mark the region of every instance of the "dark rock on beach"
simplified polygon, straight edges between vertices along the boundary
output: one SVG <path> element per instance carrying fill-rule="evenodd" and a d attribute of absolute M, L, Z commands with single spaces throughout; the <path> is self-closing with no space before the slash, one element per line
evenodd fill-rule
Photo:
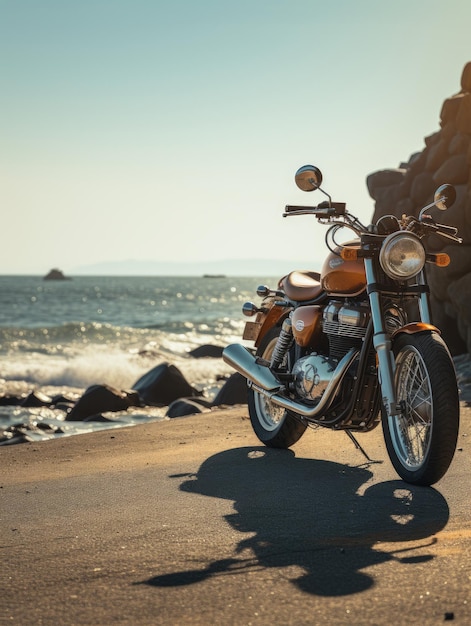
<path fill-rule="evenodd" d="M 458 228 L 458 234 L 464 241 L 461 245 L 437 236 L 429 238 L 428 252 L 444 251 L 450 256 L 451 262 L 448 267 L 442 268 L 427 263 L 427 272 L 431 293 L 431 305 L 434 322 L 440 329 L 453 355 L 457 355 L 471 352 L 471 62 L 465 65 L 461 78 L 461 91 L 444 101 L 440 114 L 440 129 L 425 139 L 425 146 L 422 152 L 413 154 L 407 162 L 401 163 L 399 168 L 381 170 L 368 175 L 367 185 L 370 196 L 375 200 L 374 222 L 384 215 L 393 215 L 400 219 L 404 214 L 417 216 L 422 207 L 432 202 L 434 193 L 439 185 L 447 183 L 455 185 L 458 198 L 449 210 L 442 212 L 435 208 L 431 209 L 430 213 L 436 221 Z"/>
<path fill-rule="evenodd" d="M 201 396 L 202 394 L 188 383 L 178 368 L 168 363 L 162 363 L 148 372 L 132 385 L 132 389 L 138 392 L 143 403 L 147 405 L 160 407 L 169 405 L 173 401 L 183 397 L 192 397 Z"/>
<path fill-rule="evenodd" d="M 21 407 L 34 407 L 51 406 L 52 402 L 52 398 L 38 391 L 32 391 L 21 403 Z"/>
<path fill-rule="evenodd" d="M 96 384 L 88 387 L 77 400 L 61 393 L 51 396 L 38 390 L 33 390 L 27 395 L 6 395 L 0 398 L 0 406 L 16 406 L 31 412 L 30 421 L 24 421 L 24 416 L 15 424 L 11 425 L 0 434 L 0 445 L 35 441 L 49 437 L 63 432 L 59 426 L 48 424 L 47 419 L 53 424 L 57 421 L 76 422 L 103 422 L 118 423 L 119 419 L 104 414 L 126 412 L 133 407 L 168 407 L 164 417 L 172 418 L 188 416 L 208 412 L 219 407 L 246 403 L 247 395 L 246 381 L 240 374 L 236 373 L 227 378 L 214 399 L 204 397 L 202 393 L 191 386 L 177 367 L 165 362 L 153 368 L 136 381 L 130 390 L 120 390 L 105 384 Z M 216 346 L 206 346 L 203 351 L 196 352 L 201 356 L 215 358 L 220 351 Z M 49 412 L 47 417 L 41 417 L 45 410 Z"/>
<path fill-rule="evenodd" d="M 212 402 L 199 398 L 180 398 L 171 403 L 165 415 L 170 418 L 186 416 L 209 411 L 212 408 L 217 408 L 223 406 L 230 406 L 247 403 L 247 384 L 245 379 L 238 373 L 234 373 L 229 377 Z"/>
<path fill-rule="evenodd" d="M 209 344 L 199 346 L 189 352 L 189 355 L 194 358 L 221 358 L 222 356 L 223 347 Z"/>
<path fill-rule="evenodd" d="M 214 406 L 243 404 L 247 403 L 247 383 L 245 378 L 237 372 L 230 376 L 215 398 L 212 405 Z"/>
<path fill-rule="evenodd" d="M 59 434 L 63 432 L 61 428 L 41 421 L 37 423 L 19 423 L 11 426 L 5 430 L 0 435 L 0 445 L 9 445 L 21 443 L 30 443 L 36 441 L 40 441 L 46 438 L 50 438 L 56 434 Z"/>
<path fill-rule="evenodd" d="M 176 400 L 170 404 L 165 415 L 167 417 L 172 418 L 188 416 L 208 412 L 210 411 L 211 403 L 203 401 L 202 399 L 181 398 L 181 399 Z"/>
<path fill-rule="evenodd" d="M 115 412 L 124 411 L 133 406 L 135 407 L 140 406 L 140 399 L 137 392 L 119 390 L 107 385 L 93 385 L 88 388 L 82 396 L 76 403 L 70 412 L 67 417 L 67 421 L 82 421 L 92 416 L 95 416 L 103 412 Z"/>
<path fill-rule="evenodd" d="M 0 406 L 20 406 L 25 400 L 25 396 L 20 396 L 8 394 L 4 395 L 5 396 L 0 397 Z"/>

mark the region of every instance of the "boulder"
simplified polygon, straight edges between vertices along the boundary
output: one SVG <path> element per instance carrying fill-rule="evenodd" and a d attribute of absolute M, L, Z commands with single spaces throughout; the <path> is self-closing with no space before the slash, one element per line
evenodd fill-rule
<path fill-rule="evenodd" d="M 471 93 L 466 93 L 461 100 L 458 112 L 455 121 L 457 130 L 464 133 L 469 133 L 471 125 Z"/>
<path fill-rule="evenodd" d="M 125 411 L 131 406 L 140 406 L 139 395 L 134 391 L 122 391 L 107 385 L 91 385 L 86 390 L 76 403 L 66 418 L 69 421 L 82 421 L 92 416 L 96 416 L 104 412 L 112 412 Z"/>
<path fill-rule="evenodd" d="M 471 272 L 454 281 L 450 286 L 448 290 L 450 301 L 455 312 L 456 310 L 456 317 L 458 321 L 458 328 L 467 346 L 467 351 L 471 353 L 471 309 L 470 304 L 471 282 Z"/>
<path fill-rule="evenodd" d="M 8 394 L 5 395 L 0 397 L 0 406 L 20 406 L 25 401 L 25 397 L 23 396 L 19 396 Z"/>
<path fill-rule="evenodd" d="M 410 196 L 416 207 L 424 206 L 431 197 L 438 186 L 434 180 L 433 174 L 428 171 L 423 171 L 416 176 L 412 182 Z"/>
<path fill-rule="evenodd" d="M 455 128 L 455 121 L 459 111 L 462 99 L 465 94 L 458 94 L 445 100 L 442 106 L 440 117 L 442 127 L 452 123 Z"/>
<path fill-rule="evenodd" d="M 426 265 L 431 292 L 431 304 L 434 323 L 439 327 L 453 355 L 471 350 L 471 259 L 471 151 L 471 62 L 465 65 L 461 78 L 461 92 L 446 99 L 443 103 L 440 113 L 440 129 L 425 138 L 425 148 L 420 152 L 415 154 L 406 162 L 401 162 L 399 169 L 380 170 L 369 175 L 366 182 L 370 195 L 375 201 L 373 221 L 384 215 L 391 214 L 400 219 L 403 213 L 417 216 L 421 208 L 432 201 L 434 192 L 439 185 L 446 183 L 456 185 L 457 199 L 454 205 L 444 212 L 434 209 L 430 210 L 435 220 L 458 228 L 458 234 L 465 241 L 462 246 L 435 235 L 426 240 L 428 252 L 446 251 L 450 255 L 451 263 L 447 268 L 438 268 L 432 265 Z"/>
<path fill-rule="evenodd" d="M 375 199 L 380 189 L 401 183 L 407 170 L 397 168 L 399 169 L 391 169 L 383 170 L 370 174 L 367 178 L 367 186 L 371 197 Z"/>
<path fill-rule="evenodd" d="M 442 184 L 451 184 L 456 185 L 468 183 L 469 173 L 470 173 L 467 161 L 467 155 L 465 154 L 455 154 L 449 157 L 435 172 L 433 176 L 435 187 Z"/>
<path fill-rule="evenodd" d="M 173 401 L 183 397 L 194 397 L 203 395 L 199 391 L 193 388 L 186 380 L 178 368 L 166 362 L 157 366 L 145 374 L 132 385 L 132 389 L 138 393 L 142 402 L 147 405 L 160 407 L 170 405 Z"/>
<path fill-rule="evenodd" d="M 470 143 L 471 136 L 463 133 L 457 132 L 451 139 L 449 144 L 448 151 L 450 155 L 459 154 L 466 154 L 468 150 Z"/>
<path fill-rule="evenodd" d="M 204 403 L 198 400 L 193 400 L 189 398 L 183 398 L 173 401 L 169 406 L 165 416 L 171 418 L 182 417 L 206 412 L 210 411 L 209 403 Z"/>
<path fill-rule="evenodd" d="M 50 406 L 52 403 L 52 398 L 40 392 L 36 391 L 32 391 L 28 396 L 25 397 L 21 403 L 21 407 L 37 407 Z"/>
<path fill-rule="evenodd" d="M 221 358 L 222 356 L 223 347 L 209 344 L 205 344 L 197 347 L 189 352 L 189 355 L 195 358 L 204 358 L 208 357 L 213 358 Z"/>
<path fill-rule="evenodd" d="M 247 381 L 242 375 L 237 372 L 230 376 L 215 398 L 212 404 L 213 406 L 226 405 L 247 404 Z"/>
<path fill-rule="evenodd" d="M 448 156 L 449 152 L 448 142 L 442 138 L 439 142 L 434 145 L 429 149 L 425 166 L 427 171 L 434 171 L 441 166 Z"/>

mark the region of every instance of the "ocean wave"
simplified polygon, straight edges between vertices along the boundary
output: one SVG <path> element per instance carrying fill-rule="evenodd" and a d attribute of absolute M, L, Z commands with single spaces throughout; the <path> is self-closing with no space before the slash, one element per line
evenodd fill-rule
<path fill-rule="evenodd" d="M 242 323 L 224 319 L 212 324 L 188 322 L 170 323 L 163 326 L 158 325 L 148 328 L 138 328 L 91 322 L 71 322 L 55 326 L 36 328 L 12 327 L 0 327 L 0 354 L 10 354 L 16 352 L 37 352 L 45 354 L 55 354 L 67 351 L 72 353 L 86 345 L 97 345 L 116 346 L 123 350 L 136 350 L 143 349 L 151 343 L 158 346 L 171 345 L 171 349 L 183 353 L 202 343 L 212 342 L 224 344 L 233 336 L 241 336 Z"/>
<path fill-rule="evenodd" d="M 177 366 L 191 383 L 201 387 L 212 384 L 218 376 L 228 374 L 229 368 L 219 359 L 194 359 L 189 356 L 189 352 L 200 345 L 207 344 L 223 346 L 236 339 L 237 334 L 212 334 L 204 335 L 192 328 L 183 333 L 164 333 L 157 331 L 150 333 L 136 329 L 119 328 L 108 325 L 86 324 L 81 331 L 79 327 L 58 327 L 45 334 L 39 331 L 15 332 L 19 329 L 2 329 L 0 356 L 1 377 L 6 381 L 24 381 L 34 386 L 51 385 L 61 387 L 73 387 L 84 388 L 93 384 L 106 384 L 120 388 L 130 388 L 139 377 L 160 363 L 167 362 Z"/>
<path fill-rule="evenodd" d="M 0 312 L 0 394 L 18 397 L 34 391 L 77 398 L 90 386 L 102 384 L 124 390 L 130 390 L 136 381 L 156 366 L 166 362 L 176 366 L 190 384 L 202 392 L 205 397 L 212 398 L 223 383 L 221 379 L 232 374 L 233 370 L 219 358 L 192 358 L 189 352 L 202 345 L 224 346 L 240 340 L 244 323 L 240 309 L 248 287 L 253 290 L 256 281 L 242 279 L 211 281 L 196 278 L 170 277 L 141 278 L 137 277 L 79 277 L 74 280 L 44 283 L 36 277 L 0 277 L 4 304 Z M 18 409 L 13 406 L 0 410 L 0 426 L 26 420 L 29 414 L 33 423 L 38 419 L 38 411 L 31 409 Z M 140 418 L 133 410 L 132 423 Z M 98 426 L 86 426 L 95 430 Z"/>

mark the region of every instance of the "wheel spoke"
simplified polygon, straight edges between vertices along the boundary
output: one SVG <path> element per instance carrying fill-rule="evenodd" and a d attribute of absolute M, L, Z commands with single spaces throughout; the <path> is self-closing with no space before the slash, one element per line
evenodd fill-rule
<path fill-rule="evenodd" d="M 417 397 L 423 384 L 423 380 L 421 381 L 419 377 L 420 371 L 420 364 L 416 361 L 414 370 L 411 379 L 409 387 L 409 393 L 410 399 L 409 401 L 411 405 L 413 405 L 416 397 Z M 414 397 L 412 397 L 412 392 L 414 391 L 414 387 L 416 389 Z"/>
<path fill-rule="evenodd" d="M 269 430 L 276 428 L 284 416 L 285 412 L 283 408 L 276 405 L 263 395 L 256 393 L 256 401 L 259 407 L 259 416 L 263 419 L 265 427 Z"/>
<path fill-rule="evenodd" d="M 397 380 L 398 400 L 402 402 L 404 408 L 402 414 L 399 418 L 397 424 L 396 446 L 403 463 L 408 466 L 417 467 L 422 463 L 427 453 L 430 440 L 430 434 L 432 422 L 432 403 L 430 382 L 420 354 L 410 348 L 398 364 Z"/>

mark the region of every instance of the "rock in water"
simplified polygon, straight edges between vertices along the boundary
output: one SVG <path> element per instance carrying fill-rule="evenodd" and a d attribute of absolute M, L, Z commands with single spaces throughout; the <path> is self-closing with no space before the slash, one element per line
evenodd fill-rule
<path fill-rule="evenodd" d="M 146 405 L 155 406 L 167 406 L 177 399 L 185 397 L 193 397 L 202 395 L 199 391 L 193 388 L 186 380 L 178 368 L 168 363 L 162 363 L 145 374 L 137 381 L 132 385 L 132 389 L 138 392 L 141 399 Z"/>
<path fill-rule="evenodd" d="M 21 402 L 21 406 L 26 407 L 37 407 L 50 406 L 52 403 L 52 398 L 38 391 L 33 391 Z"/>
<path fill-rule="evenodd" d="M 46 276 L 44 276 L 44 280 L 69 280 L 69 278 L 64 275 L 62 271 L 56 268 L 50 270 Z"/>

